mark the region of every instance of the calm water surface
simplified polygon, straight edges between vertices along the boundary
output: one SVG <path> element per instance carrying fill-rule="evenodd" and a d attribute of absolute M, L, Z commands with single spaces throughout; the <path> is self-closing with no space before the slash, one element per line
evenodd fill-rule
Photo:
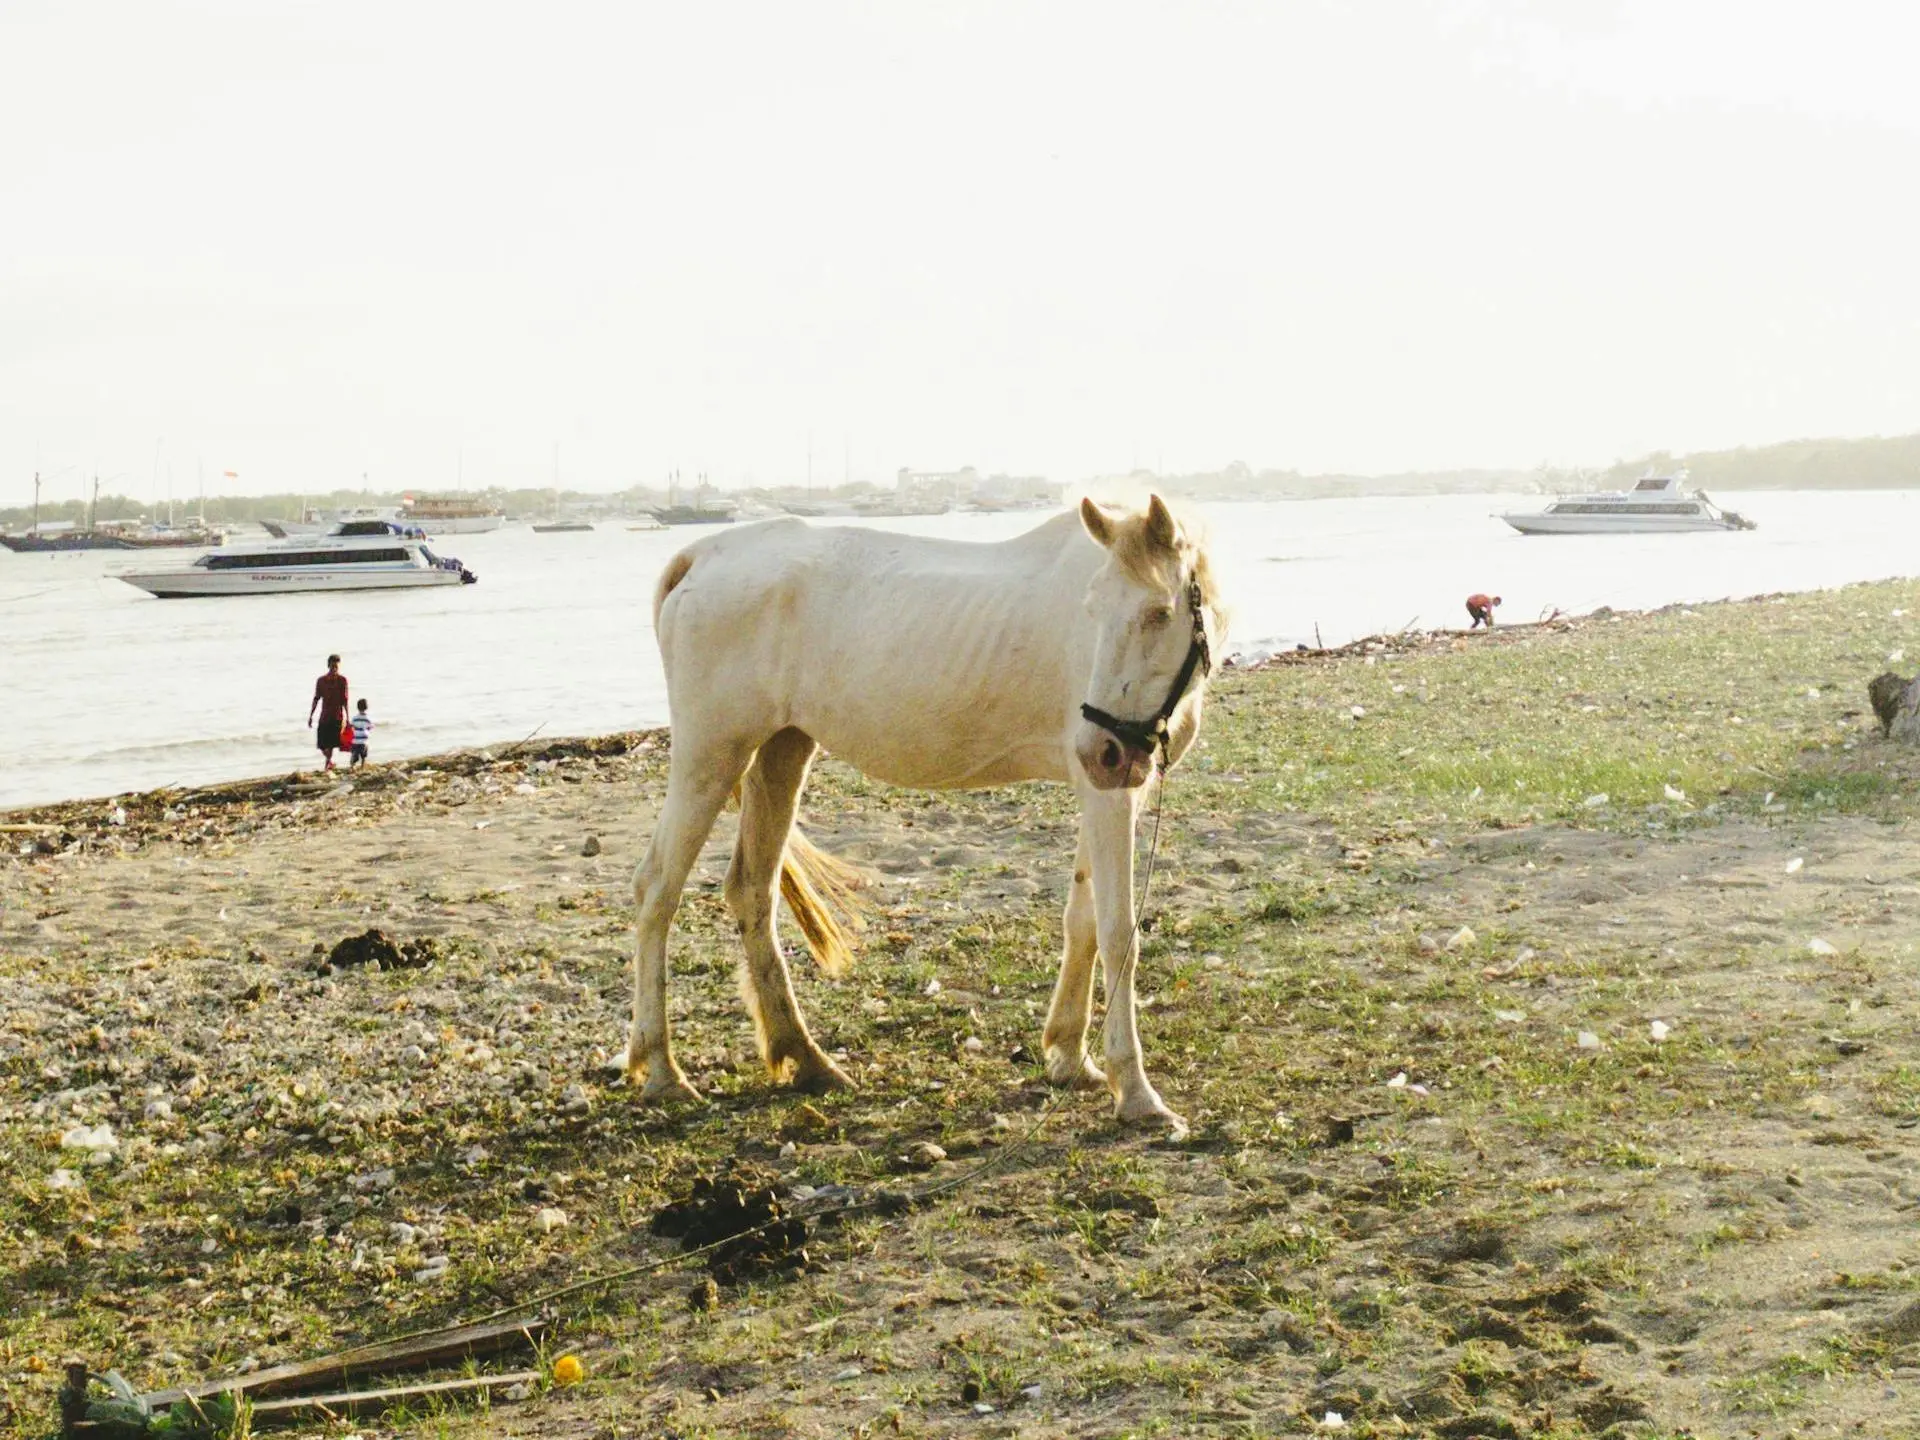
<path fill-rule="evenodd" d="M 665 721 L 664 683 L 650 625 L 650 590 L 664 561 L 700 531 L 631 532 L 614 522 L 591 532 L 539 535 L 523 527 L 435 542 L 479 573 L 479 585 L 419 591 L 156 600 L 110 577 L 152 559 L 107 551 L 55 556 L 0 553 L 0 673 L 14 702 L 0 730 L 0 807 L 275 772 L 318 762 L 305 721 L 313 683 L 330 651 L 341 652 L 355 697 L 369 699 L 377 761 L 461 746 L 636 728 Z M 1504 509 L 1540 509 L 1542 497 L 1462 496 L 1218 505 L 1206 509 L 1234 616 L 1230 648 L 1244 653 L 1321 639 L 1331 645 L 1383 629 L 1464 624 L 1463 596 L 1478 589 L 1503 595 L 1502 621 L 1530 620 L 1556 607 L 1571 612 L 1818 588 L 1912 573 L 1920 491 L 1716 495 L 1757 522 L 1758 531 L 1667 536 L 1522 537 L 1491 516 Z M 1045 517 L 1031 514 L 873 521 L 878 527 L 984 541 L 1020 532 Z"/>

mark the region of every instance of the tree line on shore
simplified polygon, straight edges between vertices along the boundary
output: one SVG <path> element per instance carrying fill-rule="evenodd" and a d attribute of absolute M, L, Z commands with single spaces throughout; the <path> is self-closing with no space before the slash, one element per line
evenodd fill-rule
<path fill-rule="evenodd" d="M 1542 465 L 1531 471 L 1484 469 L 1401 473 L 1396 475 L 1311 475 L 1275 469 L 1255 470 L 1238 461 L 1218 471 L 1175 475 L 1140 472 L 1129 478 L 1199 498 L 1306 498 L 1372 494 L 1456 493 L 1493 490 L 1568 491 L 1620 488 L 1649 470 L 1662 473 L 1685 467 L 1696 487 L 1715 490 L 1920 489 L 1920 433 L 1889 437 L 1797 440 L 1762 446 L 1678 454 L 1660 451 L 1593 470 Z M 337 508 L 400 504 L 401 491 L 343 489 L 321 494 L 205 497 L 204 516 L 212 526 L 298 517 L 302 507 Z M 615 510 L 661 504 L 666 494 L 648 486 L 613 493 L 563 492 L 562 506 L 583 504 Z M 543 515 L 555 505 L 552 489 L 532 487 L 484 492 L 485 498 L 513 515 Z M 123 495 L 102 494 L 93 513 L 97 521 L 162 518 L 151 504 Z M 88 516 L 87 498 L 44 499 L 38 511 L 41 523 L 82 523 Z M 33 522 L 31 505 L 0 506 L 0 528 L 18 530 Z M 174 503 L 176 524 L 200 515 L 202 501 Z M 873 492 L 865 482 L 822 494 L 835 499 L 840 489 Z"/>

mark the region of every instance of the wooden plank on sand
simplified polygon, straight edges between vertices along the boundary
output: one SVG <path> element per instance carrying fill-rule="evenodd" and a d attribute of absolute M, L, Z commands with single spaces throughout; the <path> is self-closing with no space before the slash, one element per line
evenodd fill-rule
<path fill-rule="evenodd" d="M 487 1356 L 523 1343 L 530 1344 L 546 1329 L 546 1322 L 535 1318 L 452 1327 L 398 1340 L 366 1345 L 324 1356 L 147 1394 L 144 1398 L 156 1410 L 183 1399 L 203 1399 L 225 1392 L 261 1397 L 288 1394 L 319 1385 L 341 1383 L 351 1376 L 412 1370 Z"/>

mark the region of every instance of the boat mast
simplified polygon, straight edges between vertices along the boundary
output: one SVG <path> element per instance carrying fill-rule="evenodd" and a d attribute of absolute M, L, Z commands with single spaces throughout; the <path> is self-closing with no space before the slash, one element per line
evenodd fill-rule
<path fill-rule="evenodd" d="M 97 513 L 97 505 L 100 481 L 96 471 L 93 481 L 91 498 L 88 509 L 88 520 L 87 529 L 90 534 L 95 528 Z"/>
<path fill-rule="evenodd" d="M 32 533 L 38 535 L 38 516 L 41 482 L 40 472 L 36 471 L 34 475 L 34 496 Z"/>

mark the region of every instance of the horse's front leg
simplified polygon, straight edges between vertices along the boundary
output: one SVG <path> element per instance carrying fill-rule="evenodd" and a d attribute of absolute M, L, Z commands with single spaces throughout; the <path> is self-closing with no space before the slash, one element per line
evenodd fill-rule
<path fill-rule="evenodd" d="M 1115 1096 L 1117 1117 L 1128 1123 L 1155 1123 L 1184 1134 L 1187 1121 L 1167 1106 L 1146 1076 L 1136 1019 L 1135 984 L 1139 938 L 1135 923 L 1132 875 L 1134 818 L 1143 790 L 1111 790 L 1083 795 L 1083 828 L 1091 858 L 1098 946 L 1104 970 L 1107 1010 L 1103 1036 L 1108 1086 Z"/>
<path fill-rule="evenodd" d="M 1073 873 L 1064 914 L 1064 946 L 1060 970 L 1043 1031 L 1043 1052 L 1049 1080 L 1054 1084 L 1090 1089 L 1105 1086 L 1107 1077 L 1087 1056 L 1086 1037 L 1090 1022 L 1094 965 L 1098 954 L 1095 898 L 1086 823 L 1082 818 Z"/>

